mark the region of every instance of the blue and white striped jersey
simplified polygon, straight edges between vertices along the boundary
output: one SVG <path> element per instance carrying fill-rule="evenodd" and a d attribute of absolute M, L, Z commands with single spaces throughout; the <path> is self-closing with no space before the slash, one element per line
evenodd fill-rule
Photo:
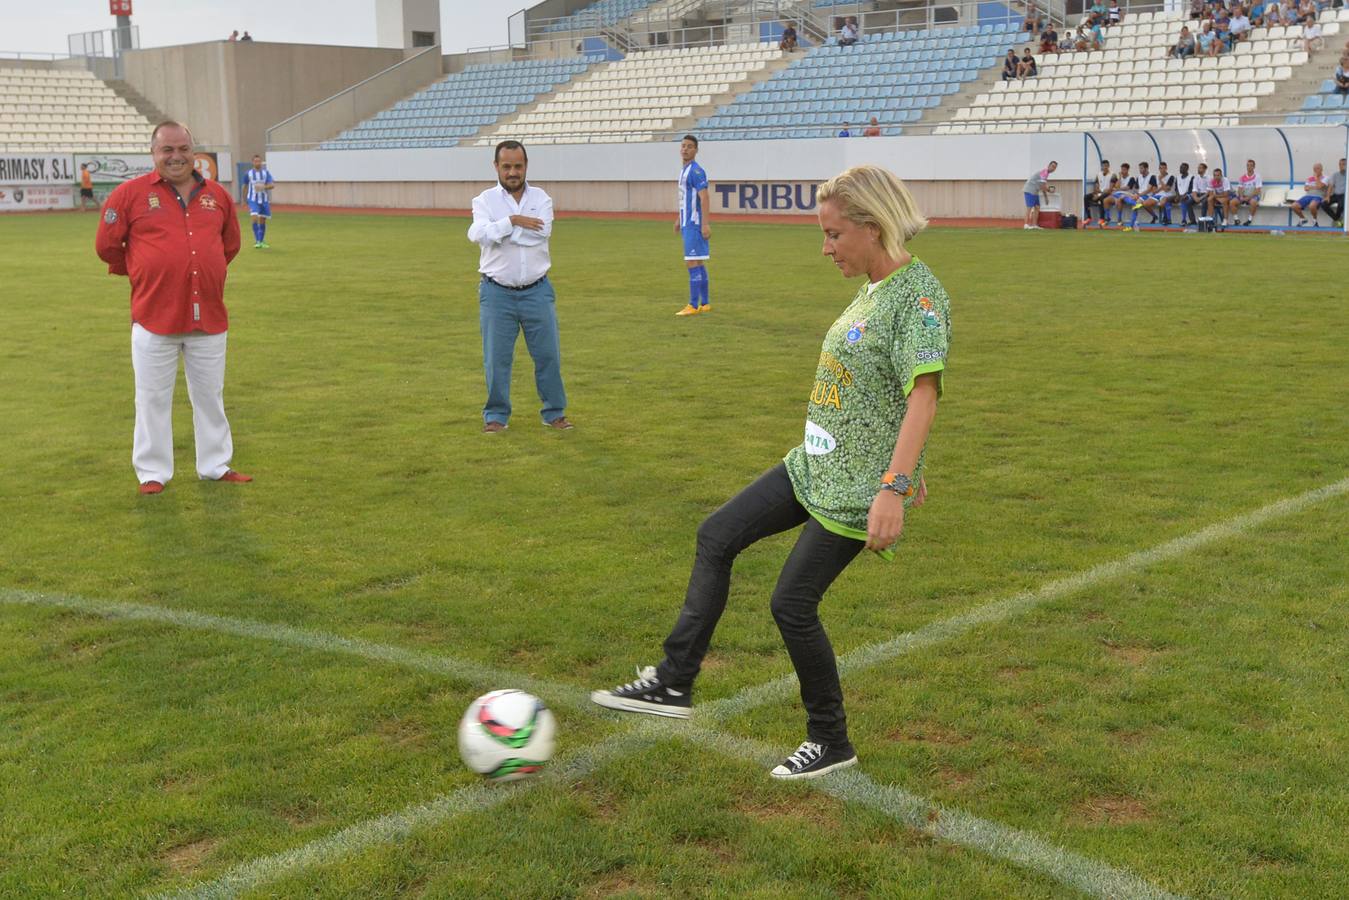
<path fill-rule="evenodd" d="M 679 182 L 680 224 L 682 228 L 691 225 L 701 225 L 703 213 L 699 191 L 707 189 L 708 183 L 705 171 L 695 161 L 691 161 L 682 169 Z"/>
<path fill-rule="evenodd" d="M 246 201 L 262 203 L 268 201 L 270 192 L 262 189 L 260 185 L 273 184 L 275 179 L 265 167 L 260 170 L 251 167 L 247 169 L 245 177 L 248 189 Z"/>

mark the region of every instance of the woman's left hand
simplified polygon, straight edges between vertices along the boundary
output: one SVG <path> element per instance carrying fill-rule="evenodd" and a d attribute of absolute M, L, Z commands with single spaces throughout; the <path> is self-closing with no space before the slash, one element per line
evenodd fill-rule
<path fill-rule="evenodd" d="M 898 540 L 903 529 L 904 513 L 903 498 L 890 490 L 879 491 L 868 512 L 866 549 L 873 551 L 880 551 L 888 549 Z"/>

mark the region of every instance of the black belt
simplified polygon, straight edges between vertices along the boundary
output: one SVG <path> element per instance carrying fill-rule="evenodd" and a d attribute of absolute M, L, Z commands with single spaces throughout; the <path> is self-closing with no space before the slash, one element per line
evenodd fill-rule
<path fill-rule="evenodd" d="M 547 276 L 546 274 L 535 281 L 525 285 L 519 286 L 506 285 L 496 281 L 483 273 L 482 279 L 487 282 L 495 286 L 512 291 L 524 291 L 534 287 L 546 280 Z"/>

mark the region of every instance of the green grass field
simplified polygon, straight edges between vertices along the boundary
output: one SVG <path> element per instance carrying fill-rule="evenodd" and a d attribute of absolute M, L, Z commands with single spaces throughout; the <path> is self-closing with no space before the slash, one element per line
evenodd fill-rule
<path fill-rule="evenodd" d="M 587 706 L 584 695 L 652 662 L 681 602 L 697 523 L 799 440 L 821 336 L 854 291 L 821 256 L 815 226 L 717 224 L 710 317 L 674 318 L 687 293 L 676 241 L 662 222 L 560 220 L 552 240 L 572 433 L 539 428 L 528 355 L 518 353 L 511 430 L 485 437 L 473 248 L 462 220 L 280 214 L 269 231 L 270 253 L 246 248 L 231 269 L 227 395 L 243 487 L 195 481 L 186 387 L 177 391 L 177 477 L 161 497 L 138 497 L 129 459 L 133 409 L 125 280 L 108 277 L 92 252 L 93 215 L 0 217 L 0 460 L 0 897 L 124 896 L 195 891 L 206 897 L 1036 897 L 1087 894 L 1311 898 L 1349 895 L 1349 551 L 1349 312 L 1337 239 L 932 230 L 912 243 L 952 294 L 954 350 L 929 450 L 929 505 L 912 515 L 896 562 L 860 557 L 829 593 L 822 614 L 839 653 L 859 767 L 810 785 L 773 783 L 765 769 L 801 741 L 805 722 L 793 689 L 755 690 L 791 672 L 766 603 L 791 536 L 768 540 L 744 555 L 698 691 L 693 723 L 637 722 Z M 560 750 L 548 776 L 519 786 L 486 786 L 458 762 L 454 725 L 474 695 L 516 682 L 540 692 L 560 717 Z"/>

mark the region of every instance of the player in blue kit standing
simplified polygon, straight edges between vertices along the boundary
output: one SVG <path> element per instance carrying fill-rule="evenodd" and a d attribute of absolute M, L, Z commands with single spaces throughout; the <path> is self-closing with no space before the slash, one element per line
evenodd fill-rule
<path fill-rule="evenodd" d="M 274 186 L 274 178 L 265 167 L 261 156 L 255 154 L 252 158 L 252 167 L 248 169 L 245 178 L 247 186 L 247 197 L 255 240 L 254 248 L 268 249 L 269 245 L 265 241 L 265 233 L 270 214 L 270 196 Z"/>
<path fill-rule="evenodd" d="M 708 181 L 705 171 L 696 161 L 699 140 L 694 135 L 687 135 L 681 140 L 680 153 L 683 165 L 679 180 L 679 214 L 674 230 L 682 236 L 685 263 L 688 271 L 690 300 L 676 315 L 687 316 L 710 312 L 709 279 L 705 263 L 709 258 L 710 225 L 707 218 L 708 201 Z"/>

